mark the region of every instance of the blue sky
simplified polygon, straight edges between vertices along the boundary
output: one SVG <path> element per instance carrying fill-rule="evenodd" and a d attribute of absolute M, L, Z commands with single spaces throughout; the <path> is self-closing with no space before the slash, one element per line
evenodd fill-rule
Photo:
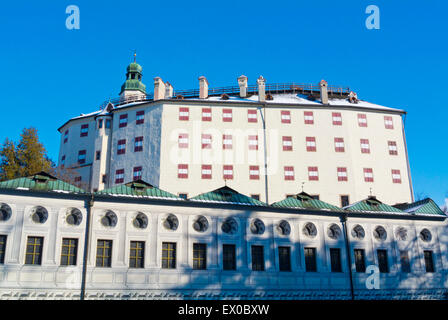
<path fill-rule="evenodd" d="M 261 74 L 270 82 L 290 82 L 315 83 L 325 78 L 330 84 L 348 86 L 358 93 L 360 99 L 407 110 L 406 131 L 413 182 L 416 196 L 430 196 L 440 205 L 448 194 L 448 106 L 445 86 L 448 67 L 446 16 L 448 12 L 448 3 L 443 1 L 301 1 L 91 1 L 73 1 L 0 2 L 0 73 L 1 108 L 3 119 L 0 129 L 0 143 L 7 137 L 18 141 L 22 127 L 35 126 L 51 158 L 56 160 L 59 148 L 58 127 L 71 117 L 97 110 L 99 105 L 110 97 L 116 97 L 124 80 L 125 68 L 132 59 L 133 49 L 138 51 L 138 61 L 144 68 L 144 82 L 151 91 L 153 77 L 159 76 L 181 89 L 197 88 L 197 77 L 204 74 L 212 86 L 236 85 L 236 78 L 243 73 L 253 82 Z M 380 30 L 369 30 L 365 27 L 366 7 L 373 4 L 380 8 Z M 77 5 L 80 10 L 80 30 L 68 30 L 65 25 L 67 5 Z"/>

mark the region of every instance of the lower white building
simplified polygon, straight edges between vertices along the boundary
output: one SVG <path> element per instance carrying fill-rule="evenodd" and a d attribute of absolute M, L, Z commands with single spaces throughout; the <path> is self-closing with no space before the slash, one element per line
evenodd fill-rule
<path fill-rule="evenodd" d="M 44 173 L 31 177 L 0 182 L 0 299 L 377 299 L 447 299 L 448 233 L 446 216 L 431 199 L 393 207 L 382 203 L 372 196 L 342 209 L 312 198 L 304 192 L 270 205 L 243 195 L 226 186 L 186 200 L 140 181 L 136 181 L 94 193 L 88 193 Z"/>

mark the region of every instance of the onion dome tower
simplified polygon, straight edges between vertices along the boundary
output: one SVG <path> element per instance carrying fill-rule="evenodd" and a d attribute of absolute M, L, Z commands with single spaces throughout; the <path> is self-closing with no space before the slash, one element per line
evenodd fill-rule
<path fill-rule="evenodd" d="M 134 62 L 128 65 L 127 70 L 125 83 L 121 87 L 120 97 L 124 98 L 135 97 L 142 97 L 146 96 L 146 86 L 142 82 L 142 68 L 136 61 L 136 55 L 134 52 Z"/>

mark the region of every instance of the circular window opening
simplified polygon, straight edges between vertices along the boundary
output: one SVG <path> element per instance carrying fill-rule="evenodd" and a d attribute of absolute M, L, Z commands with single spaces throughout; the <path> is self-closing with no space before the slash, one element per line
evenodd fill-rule
<path fill-rule="evenodd" d="M 314 224 L 310 222 L 310 223 L 305 224 L 305 225 L 302 231 L 303 231 L 304 235 L 305 235 L 312 238 L 316 236 L 317 234 L 317 230 Z"/>
<path fill-rule="evenodd" d="M 9 205 L 2 203 L 0 206 L 0 221 L 6 221 L 10 219 L 12 211 Z"/>
<path fill-rule="evenodd" d="M 290 224 L 285 220 L 281 220 L 277 227 L 277 229 L 278 233 L 285 236 L 289 235 L 291 230 Z"/>
<path fill-rule="evenodd" d="M 143 213 L 138 213 L 136 217 L 134 218 L 133 223 L 134 227 L 138 228 L 139 229 L 145 229 L 148 225 L 148 220 L 147 216 Z"/>
<path fill-rule="evenodd" d="M 327 231 L 328 238 L 335 239 L 335 240 L 339 238 L 342 232 L 339 226 L 335 224 L 331 224 L 333 225 L 330 225 Z"/>
<path fill-rule="evenodd" d="M 44 207 L 38 206 L 32 209 L 32 218 L 33 222 L 37 223 L 41 223 L 41 224 L 45 223 L 48 218 L 48 214 L 47 210 Z"/>
<path fill-rule="evenodd" d="M 399 227 L 396 232 L 397 239 L 404 241 L 407 240 L 408 236 L 407 234 L 407 230 L 403 227 Z"/>
<path fill-rule="evenodd" d="M 175 215 L 171 214 L 170 213 L 163 223 L 163 226 L 168 230 L 174 231 L 177 230 L 179 223 L 178 219 Z"/>
<path fill-rule="evenodd" d="M 107 211 L 105 215 L 102 217 L 101 222 L 103 226 L 108 227 L 115 227 L 118 219 L 116 214 L 112 211 Z"/>
<path fill-rule="evenodd" d="M 352 230 L 352 232 L 351 233 L 353 238 L 361 240 L 364 239 L 365 235 L 365 232 L 362 226 L 358 225 L 356 225 Z"/>
<path fill-rule="evenodd" d="M 426 229 L 423 229 L 420 233 L 420 239 L 425 242 L 430 242 L 432 238 L 432 235 L 430 231 L 429 230 L 425 228 Z"/>
<path fill-rule="evenodd" d="M 235 219 L 233 218 L 227 218 L 223 223 L 221 228 L 224 233 L 231 234 L 235 234 L 238 230 L 238 225 Z"/>
<path fill-rule="evenodd" d="M 66 218 L 66 222 L 71 225 L 80 225 L 80 224 L 82 221 L 82 214 L 80 210 L 76 208 L 70 208 L 72 209 L 68 209 L 68 212 Z"/>
<path fill-rule="evenodd" d="M 264 233 L 265 227 L 264 223 L 259 219 L 258 218 L 253 220 L 250 226 L 250 229 L 253 234 L 257 234 L 260 235 Z"/>
<path fill-rule="evenodd" d="M 193 227 L 195 231 L 200 232 L 205 232 L 208 228 L 208 220 L 203 216 L 201 216 L 196 219 L 197 220 L 193 223 Z"/>
<path fill-rule="evenodd" d="M 379 226 L 377 227 L 376 227 L 373 233 L 375 238 L 378 240 L 386 240 L 387 236 L 387 233 L 383 226 Z"/>

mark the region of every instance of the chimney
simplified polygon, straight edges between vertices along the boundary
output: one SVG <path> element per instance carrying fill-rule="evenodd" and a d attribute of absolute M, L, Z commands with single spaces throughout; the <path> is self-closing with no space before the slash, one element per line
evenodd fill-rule
<path fill-rule="evenodd" d="M 257 79 L 258 91 L 258 99 L 260 102 L 264 102 L 266 100 L 265 89 L 265 79 L 261 76 Z"/>
<path fill-rule="evenodd" d="M 322 104 L 328 105 L 328 92 L 327 83 L 325 80 L 321 80 L 319 83 L 320 91 L 320 95 Z"/>
<path fill-rule="evenodd" d="M 242 76 L 238 77 L 238 83 L 240 90 L 240 97 L 243 98 L 247 97 L 247 84 L 248 78 L 244 75 L 240 75 Z"/>
<path fill-rule="evenodd" d="M 165 85 L 161 78 L 160 77 L 156 77 L 155 79 L 154 77 L 154 97 L 153 99 L 154 101 L 164 99 L 165 97 Z"/>
<path fill-rule="evenodd" d="M 206 99 L 208 96 L 208 82 L 206 78 L 207 77 L 202 76 L 198 78 L 199 82 L 200 91 L 199 94 L 199 98 L 202 99 Z"/>
<path fill-rule="evenodd" d="M 172 98 L 173 96 L 174 90 L 172 85 L 168 82 L 166 82 L 165 85 L 165 98 Z"/>

